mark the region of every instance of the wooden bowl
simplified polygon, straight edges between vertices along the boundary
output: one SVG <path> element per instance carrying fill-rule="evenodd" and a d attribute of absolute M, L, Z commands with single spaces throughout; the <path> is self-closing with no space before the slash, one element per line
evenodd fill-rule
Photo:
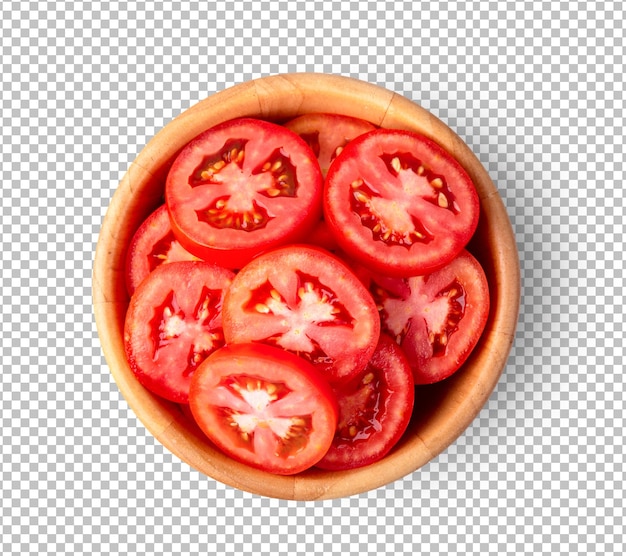
<path fill-rule="evenodd" d="M 130 166 L 113 197 L 103 222 L 96 251 L 93 272 L 93 292 L 95 319 L 106 361 L 121 392 L 139 419 L 160 443 L 186 463 L 215 480 L 250 493 L 282 499 L 310 500 L 344 497 L 378 488 L 414 472 L 445 450 L 469 425 L 486 402 L 502 373 L 513 341 L 520 303 L 520 269 L 515 239 L 507 213 L 496 188 L 483 167 L 465 143 L 444 123 L 415 103 L 385 88 L 350 78 L 333 75 L 303 73 L 269 76 L 237 85 L 206 98 L 167 124 L 145 147 Z M 417 390 L 415 411 L 407 432 L 393 451 L 379 462 L 363 468 L 339 472 L 312 470 L 293 476 L 276 476 L 235 462 L 214 448 L 180 407 L 152 395 L 137 382 L 126 361 L 123 345 L 123 322 L 129 299 L 124 286 L 124 263 L 128 245 L 139 224 L 162 202 L 166 173 L 176 155 L 185 144 L 202 131 L 218 123 L 238 116 L 251 116 L 280 122 L 308 112 L 334 112 L 364 119 L 382 127 L 408 129 L 423 133 L 440 144 L 456 157 L 473 178 L 480 197 L 481 213 L 479 227 L 469 247 L 482 264 L 488 277 L 491 295 L 491 310 L 488 323 L 480 342 L 463 368 L 449 379 Z"/>

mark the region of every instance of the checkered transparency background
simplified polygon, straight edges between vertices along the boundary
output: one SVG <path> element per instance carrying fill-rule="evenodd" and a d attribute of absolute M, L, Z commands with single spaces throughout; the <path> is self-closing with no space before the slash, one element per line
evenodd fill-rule
<path fill-rule="evenodd" d="M 621 2 L 130 2 L 91 3 L 6 1 L 2 3 L 2 413 L 1 554 L 147 554 L 151 553 L 298 554 L 624 554 L 624 183 L 624 10 Z M 127 407 L 105 364 L 95 329 L 91 300 L 91 269 L 99 227 L 117 183 L 144 144 L 175 115 L 206 96 L 243 81 L 271 74 L 304 71 L 343 74 L 384 86 L 421 104 L 456 130 L 478 156 L 499 188 L 518 239 L 523 285 L 518 330 L 505 372 L 483 411 L 455 443 L 422 469 L 383 488 L 357 496 L 322 502 L 293 502 L 264 498 L 233 489 L 197 473 L 158 444 Z"/>

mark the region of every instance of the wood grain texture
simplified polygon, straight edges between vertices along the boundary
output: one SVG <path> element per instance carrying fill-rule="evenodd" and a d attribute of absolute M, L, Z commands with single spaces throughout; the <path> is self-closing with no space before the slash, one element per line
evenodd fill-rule
<path fill-rule="evenodd" d="M 417 104 L 384 88 L 343 76 L 304 73 L 270 76 L 237 85 L 202 100 L 166 125 L 144 148 L 127 171 L 112 199 L 101 228 L 93 269 L 93 297 L 95 318 L 105 358 L 121 392 L 141 422 L 167 449 L 194 468 L 223 483 L 255 494 L 284 499 L 308 500 L 344 497 L 380 487 L 414 472 L 446 449 L 467 427 L 481 410 L 500 378 L 513 342 L 520 303 L 520 273 L 518 253 L 512 227 L 497 189 L 480 162 L 463 141 L 445 124 Z M 490 286 L 491 312 L 485 333 L 463 369 L 444 382 L 428 387 L 428 396 L 420 396 L 421 388 L 417 390 L 416 409 L 407 433 L 393 451 L 381 461 L 364 468 L 341 472 L 311 470 L 292 477 L 281 477 L 255 470 L 231 460 L 213 447 L 179 406 L 162 400 L 146 391 L 135 379 L 126 361 L 123 348 L 123 321 L 128 302 L 123 276 L 127 247 L 137 227 L 162 201 L 165 177 L 173 160 L 182 147 L 199 133 L 215 124 L 240 116 L 260 117 L 280 122 L 308 112 L 334 112 L 364 119 L 383 127 L 410 129 L 427 135 L 452 153 L 466 169 L 474 181 L 481 201 L 481 216 L 478 230 L 469 247 L 484 266 Z"/>

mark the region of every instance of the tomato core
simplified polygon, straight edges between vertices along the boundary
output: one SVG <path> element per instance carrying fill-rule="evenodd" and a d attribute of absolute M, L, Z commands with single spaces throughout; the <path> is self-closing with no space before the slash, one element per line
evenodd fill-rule
<path fill-rule="evenodd" d="M 250 300 L 244 309 L 254 311 L 262 315 L 271 315 L 283 317 L 287 329 L 276 335 L 265 338 L 264 343 L 275 345 L 291 351 L 313 363 L 332 363 L 332 357 L 324 351 L 318 342 L 307 332 L 311 326 L 338 326 L 353 327 L 353 318 L 332 289 L 324 285 L 318 278 L 299 271 L 294 271 L 297 278 L 295 298 L 289 301 L 268 281 L 251 291 Z"/>
<path fill-rule="evenodd" d="M 271 153 L 265 162 L 250 171 L 246 171 L 243 165 L 247 140 L 243 139 L 229 139 L 218 152 L 206 156 L 189 178 L 189 184 L 192 188 L 217 186 L 220 192 L 227 192 L 217 197 L 207 206 L 196 211 L 198 220 L 219 229 L 229 228 L 251 232 L 265 227 L 275 216 L 263 205 L 262 197 L 274 198 L 279 197 L 295 197 L 297 193 L 295 166 L 279 147 Z"/>
<path fill-rule="evenodd" d="M 195 339 L 190 347 L 186 367 L 182 373 L 184 377 L 190 376 L 198 365 L 214 350 L 224 344 L 223 334 L 221 328 L 214 328 L 214 322 L 220 318 L 222 290 L 211 290 L 205 286 L 202 290 L 198 303 L 192 314 L 186 315 L 176 300 L 175 292 L 171 291 L 160 306 L 154 308 L 154 316 L 150 323 L 154 348 L 152 360 L 156 362 L 159 358 L 159 352 L 182 334 L 187 333 Z"/>
<path fill-rule="evenodd" d="M 233 399 L 228 400 L 228 405 L 224 405 L 215 410 L 222 416 L 231 432 L 232 440 L 241 447 L 252 452 L 254 451 L 255 432 L 261 429 L 269 429 L 276 438 L 275 452 L 277 456 L 285 458 L 296 454 L 305 447 L 312 428 L 312 419 L 310 414 L 286 415 L 274 414 L 270 405 L 293 392 L 282 382 L 269 381 L 253 375 L 232 375 L 222 379 L 218 387 L 224 388 Z"/>

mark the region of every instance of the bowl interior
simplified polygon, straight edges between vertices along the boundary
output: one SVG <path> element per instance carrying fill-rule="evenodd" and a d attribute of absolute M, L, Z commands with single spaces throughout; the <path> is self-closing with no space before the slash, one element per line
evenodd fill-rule
<path fill-rule="evenodd" d="M 347 77 L 307 73 L 270 76 L 247 82 L 217 93 L 198 103 L 167 124 L 141 151 L 124 176 L 111 200 L 99 236 L 93 270 L 93 294 L 95 319 L 106 361 L 123 395 L 139 419 L 159 442 L 182 460 L 213 479 L 251 493 L 277 498 L 304 500 L 343 497 L 378 488 L 417 470 L 444 450 L 465 430 L 486 402 L 503 371 L 513 340 L 519 310 L 520 280 L 519 260 L 511 224 L 497 189 L 478 160 L 464 142 L 444 123 L 415 103 L 384 88 Z M 234 117 L 249 116 L 280 122 L 308 112 L 334 112 L 364 119 L 382 127 L 414 130 L 430 137 L 454 155 L 470 174 L 478 190 L 481 206 L 479 227 L 468 248 L 482 263 L 490 284 L 491 309 L 488 323 L 479 344 L 461 370 L 440 384 L 417 387 L 415 410 L 409 428 L 400 442 L 384 460 L 363 468 L 339 472 L 310 470 L 294 476 L 282 477 L 259 471 L 233 461 L 214 448 L 196 426 L 186 409 L 152 395 L 137 382 L 126 361 L 123 345 L 123 325 L 128 299 L 124 284 L 124 267 L 127 248 L 134 233 L 144 219 L 163 202 L 165 176 L 176 155 L 185 144 L 205 129 Z"/>

